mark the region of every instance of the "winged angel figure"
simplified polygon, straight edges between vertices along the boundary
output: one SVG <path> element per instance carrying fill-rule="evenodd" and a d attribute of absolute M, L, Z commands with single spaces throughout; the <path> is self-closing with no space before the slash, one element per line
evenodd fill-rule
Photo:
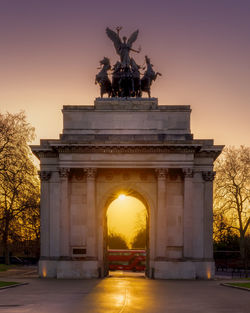
<path fill-rule="evenodd" d="M 128 40 L 124 35 L 123 39 L 123 43 L 119 35 L 119 30 L 120 32 L 121 27 L 118 27 L 117 29 L 116 27 L 117 33 L 110 29 L 111 28 L 106 28 L 106 32 L 109 38 L 113 41 L 115 49 L 117 53 L 120 57 L 122 69 L 130 66 L 130 59 L 129 55 L 130 51 L 136 52 L 139 53 L 141 49 L 137 50 L 132 49 L 132 45 L 136 40 L 138 36 L 139 30 L 137 30 L 131 34 L 131 35 Z"/>

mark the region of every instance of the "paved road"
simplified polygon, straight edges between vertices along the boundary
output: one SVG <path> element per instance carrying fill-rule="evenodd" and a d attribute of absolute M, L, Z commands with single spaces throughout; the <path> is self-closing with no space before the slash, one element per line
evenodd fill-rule
<path fill-rule="evenodd" d="M 14 280 L 28 281 L 28 285 L 2 290 L 0 292 L 0 313 L 51 313 L 76 313 L 80 312 L 91 313 L 156 313 L 249 313 L 250 301 L 250 292 L 231 288 L 224 287 L 219 285 L 219 281 L 169 281 L 151 280 L 136 276 L 126 276 L 122 274 L 100 280 L 60 280 L 31 278 L 23 279 L 17 278 Z"/>

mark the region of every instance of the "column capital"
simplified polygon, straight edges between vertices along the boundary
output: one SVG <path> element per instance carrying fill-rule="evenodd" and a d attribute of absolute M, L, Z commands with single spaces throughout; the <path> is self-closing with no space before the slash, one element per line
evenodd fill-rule
<path fill-rule="evenodd" d="M 159 168 L 155 169 L 155 171 L 157 175 L 158 179 L 166 179 L 166 178 L 168 174 L 168 169 L 166 168 Z"/>
<path fill-rule="evenodd" d="M 94 178 L 96 177 L 97 169 L 95 168 L 85 168 L 84 171 L 88 179 L 89 178 Z"/>
<path fill-rule="evenodd" d="M 50 179 L 51 175 L 51 171 L 39 171 L 38 173 L 41 181 L 48 181 Z"/>
<path fill-rule="evenodd" d="M 194 174 L 194 172 L 192 168 L 183 168 L 182 170 L 185 178 L 192 178 Z"/>
<path fill-rule="evenodd" d="M 202 171 L 202 176 L 205 181 L 213 181 L 215 177 L 216 172 L 214 171 Z"/>
<path fill-rule="evenodd" d="M 59 168 L 59 174 L 60 178 L 67 178 L 69 174 L 70 170 L 69 168 Z"/>

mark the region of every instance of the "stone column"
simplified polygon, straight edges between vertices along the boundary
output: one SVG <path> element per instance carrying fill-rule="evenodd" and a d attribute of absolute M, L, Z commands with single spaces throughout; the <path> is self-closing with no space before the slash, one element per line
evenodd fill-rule
<path fill-rule="evenodd" d="M 60 184 L 60 255 L 62 258 L 66 258 L 70 257 L 69 236 L 70 235 L 69 228 L 69 220 L 70 216 L 69 213 L 68 192 L 68 177 L 70 169 L 66 168 L 59 168 L 59 174 L 61 183 Z"/>
<path fill-rule="evenodd" d="M 193 255 L 193 248 L 192 250 L 193 242 L 193 230 L 192 232 L 194 222 L 193 215 L 192 198 L 193 200 L 193 170 L 190 168 L 183 168 L 184 178 L 184 207 L 183 228 L 183 233 L 184 239 L 183 237 L 184 247 L 184 257 L 187 258 L 191 258 Z"/>
<path fill-rule="evenodd" d="M 156 231 L 156 258 L 165 258 L 166 256 L 167 234 L 167 223 L 166 218 L 167 220 L 166 199 L 166 179 L 167 169 L 161 169 L 156 169 L 157 177 L 157 219 L 156 226 L 157 224 Z"/>
<path fill-rule="evenodd" d="M 41 200 L 40 219 L 40 223 L 41 233 L 40 237 L 41 247 L 41 258 L 50 256 L 50 188 L 49 181 L 51 176 L 51 172 L 49 171 L 40 171 L 39 174 L 41 182 Z"/>
<path fill-rule="evenodd" d="M 61 180 L 59 175 L 59 171 L 52 171 L 52 176 L 50 180 L 50 257 L 58 258 L 61 254 L 60 247 L 60 237 L 61 235 L 60 230 L 61 220 L 60 222 L 61 212 Z"/>
<path fill-rule="evenodd" d="M 202 176 L 204 180 L 204 258 L 207 259 L 213 259 L 213 180 L 215 176 L 215 172 L 211 171 L 202 171 Z"/>
<path fill-rule="evenodd" d="M 92 258 L 96 258 L 97 256 L 97 239 L 96 210 L 96 206 L 95 202 L 96 194 L 96 184 L 95 180 L 97 171 L 95 168 L 87 168 L 86 170 L 85 168 L 86 178 L 86 194 L 87 200 L 86 198 L 87 208 L 87 256 Z"/>

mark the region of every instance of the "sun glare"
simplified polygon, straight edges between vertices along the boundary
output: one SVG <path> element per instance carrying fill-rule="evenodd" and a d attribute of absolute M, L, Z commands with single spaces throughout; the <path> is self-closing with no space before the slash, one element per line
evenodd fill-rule
<path fill-rule="evenodd" d="M 119 200 L 125 200 L 126 199 L 126 195 L 122 194 L 121 193 L 118 197 Z"/>

